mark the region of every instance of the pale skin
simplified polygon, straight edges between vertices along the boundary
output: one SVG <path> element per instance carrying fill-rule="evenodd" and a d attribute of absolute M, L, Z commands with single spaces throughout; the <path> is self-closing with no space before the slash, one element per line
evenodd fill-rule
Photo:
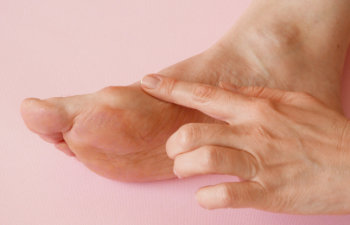
<path fill-rule="evenodd" d="M 256 0 L 226 35 L 215 44 L 200 54 L 159 71 L 162 75 L 187 81 L 204 83 L 215 86 L 222 82 L 243 86 L 258 86 L 310 93 L 334 111 L 341 112 L 339 93 L 339 85 L 347 48 L 350 40 L 350 5 L 348 0 L 331 1 L 327 0 L 294 1 L 280 0 Z M 174 161 L 167 156 L 165 144 L 169 137 L 183 125 L 189 123 L 206 123 L 223 124 L 221 120 L 212 118 L 201 112 L 155 99 L 143 91 L 138 83 L 123 87 L 117 86 L 105 88 L 95 93 L 61 98 L 53 98 L 42 100 L 32 98 L 24 100 L 21 106 L 22 116 L 28 128 L 46 141 L 52 143 L 60 150 L 82 162 L 90 169 L 100 175 L 119 181 L 150 181 L 174 178 L 173 167 Z"/>
<path fill-rule="evenodd" d="M 251 207 L 276 212 L 300 214 L 327 214 L 350 213 L 350 123 L 342 114 L 328 107 L 323 103 L 309 94 L 302 92 L 292 92 L 261 87 L 239 87 L 223 83 L 218 87 L 202 84 L 180 81 L 159 75 L 148 75 L 142 81 L 142 86 L 147 93 L 162 100 L 198 110 L 224 122 L 223 124 L 203 123 L 190 123 L 179 128 L 168 140 L 166 144 L 167 155 L 174 160 L 174 173 L 180 178 L 209 174 L 224 174 L 237 176 L 244 181 L 233 183 L 225 183 L 204 187 L 198 190 L 196 197 L 201 206 L 210 209 L 231 207 L 236 208 Z"/>

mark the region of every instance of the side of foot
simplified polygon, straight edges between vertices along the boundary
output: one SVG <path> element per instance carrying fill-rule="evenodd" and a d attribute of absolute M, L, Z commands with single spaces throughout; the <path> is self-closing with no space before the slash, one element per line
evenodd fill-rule
<path fill-rule="evenodd" d="M 112 179 L 124 181 L 143 181 L 167 179 L 174 177 L 172 170 L 172 162 L 165 154 L 165 143 L 168 137 L 183 124 L 191 122 L 219 122 L 196 111 L 159 101 L 146 94 L 135 84 L 127 87 L 109 87 L 95 93 L 64 98 L 53 98 L 44 100 L 34 99 L 25 99 L 21 106 L 22 116 L 28 128 L 67 154 L 75 157 L 93 171 L 101 175 Z M 330 57 L 315 51 L 311 43 L 306 43 L 301 29 L 292 23 L 282 24 L 275 24 L 266 22 L 267 26 L 247 26 L 248 20 L 246 15 L 226 36 L 211 48 L 200 54 L 160 71 L 161 74 L 191 81 L 200 82 L 216 85 L 220 81 L 228 81 L 238 85 L 252 85 L 273 87 L 297 91 L 306 91 L 316 96 L 333 108 L 340 109 L 339 88 L 337 73 L 341 73 L 342 63 L 342 52 L 338 53 L 339 57 Z M 323 65 L 327 59 L 331 66 Z"/>
<path fill-rule="evenodd" d="M 108 87 L 94 93 L 63 98 L 53 98 L 42 100 L 30 98 L 23 101 L 21 107 L 21 113 L 27 127 L 46 141 L 54 144 L 58 149 L 71 156 L 75 156 L 78 160 L 85 164 L 88 168 L 101 175 L 112 179 L 124 181 L 141 181 L 165 179 L 173 177 L 172 168 L 172 161 L 166 156 L 164 144 L 166 139 L 183 124 L 189 122 L 214 121 L 195 111 L 159 101 L 147 95 L 136 85 L 124 87 Z"/>

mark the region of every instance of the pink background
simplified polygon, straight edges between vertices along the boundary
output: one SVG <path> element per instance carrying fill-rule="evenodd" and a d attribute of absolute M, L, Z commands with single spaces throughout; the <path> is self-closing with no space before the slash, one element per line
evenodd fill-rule
<path fill-rule="evenodd" d="M 182 180 L 139 184 L 129 184 L 110 181 L 93 174 L 75 160 L 67 157 L 26 129 L 19 115 L 19 104 L 22 99 L 29 96 L 34 96 L 43 98 L 91 92 L 108 85 L 124 85 L 140 79 L 144 74 L 155 71 L 201 51 L 218 39 L 232 24 L 247 6 L 250 1 L 238 0 L 179 0 L 175 1 L 153 0 L 103 0 L 0 0 L 0 160 L 0 225 L 94 225 L 98 224 L 139 225 L 235 224 L 244 225 L 263 224 L 290 225 L 294 224 L 321 225 L 325 224 L 334 225 L 350 224 L 350 216 L 302 216 L 280 215 L 249 209 L 208 211 L 200 208 L 195 201 L 193 194 L 197 188 L 203 185 L 219 182 L 223 178 L 214 176 Z M 350 87 L 350 77 L 345 77 L 344 86 Z M 344 89 L 344 99 L 350 99 L 350 92 Z M 350 116 L 350 103 L 344 106 Z"/>

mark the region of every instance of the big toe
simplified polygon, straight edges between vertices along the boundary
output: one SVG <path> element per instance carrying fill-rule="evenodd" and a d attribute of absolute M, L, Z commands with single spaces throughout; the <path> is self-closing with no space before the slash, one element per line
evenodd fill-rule
<path fill-rule="evenodd" d="M 63 141 L 62 132 L 68 131 L 72 123 L 72 119 L 67 113 L 64 106 L 57 100 L 52 99 L 46 100 L 42 100 L 34 98 L 29 98 L 22 101 L 21 106 L 21 114 L 24 121 L 27 127 L 32 131 L 40 135 L 44 139 L 49 142 L 56 143 Z"/>

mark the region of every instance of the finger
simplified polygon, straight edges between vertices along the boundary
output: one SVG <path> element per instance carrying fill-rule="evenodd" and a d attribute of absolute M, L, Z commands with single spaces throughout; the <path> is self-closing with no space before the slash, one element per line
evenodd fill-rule
<path fill-rule="evenodd" d="M 236 93 L 240 93 L 251 97 L 264 98 L 277 101 L 283 102 L 287 96 L 288 96 L 293 92 L 284 91 L 279 89 L 275 89 L 259 86 L 236 86 L 236 85 L 224 82 L 219 82 L 219 86 L 225 89 Z"/>
<path fill-rule="evenodd" d="M 219 82 L 219 86 L 226 90 L 231 91 L 237 93 L 243 94 L 250 97 L 261 98 L 267 99 L 287 104 L 298 106 L 306 105 L 309 106 L 310 102 L 318 101 L 319 102 L 316 98 L 309 94 L 305 92 L 295 92 L 282 90 L 280 89 L 270 88 L 259 86 L 244 86 L 240 87 L 233 84 L 228 83 L 224 82 Z"/>
<path fill-rule="evenodd" d="M 186 153 L 177 156 L 174 161 L 174 173 L 180 178 L 184 178 L 197 175 L 212 174 L 221 174 L 232 175 L 237 176 L 243 179 L 250 179 L 255 177 L 257 169 L 257 165 L 256 161 L 253 156 L 243 151 L 238 150 L 219 146 L 202 146 L 202 147 Z"/>
<path fill-rule="evenodd" d="M 171 78 L 159 75 L 152 74 L 142 78 L 141 85 L 144 91 L 153 96 L 160 99 L 183 106 L 196 109 L 210 116 L 228 122 L 234 117 L 245 114 L 248 109 L 247 105 L 251 103 L 250 99 L 243 95 L 236 94 L 217 87 L 203 84 L 181 81 Z"/>
<path fill-rule="evenodd" d="M 255 155 L 254 151 L 257 147 L 260 148 L 261 144 L 257 146 L 257 141 L 261 139 L 261 134 L 258 138 L 255 134 L 255 131 L 247 127 L 239 126 L 233 126 L 218 124 L 190 123 L 182 126 L 175 132 L 169 137 L 166 143 L 166 150 L 169 157 L 173 159 L 178 155 L 182 153 L 188 152 L 201 146 L 208 145 L 214 145 L 228 147 L 243 150 L 248 152 L 253 155 Z M 265 132 L 261 130 L 260 133 Z"/>
<path fill-rule="evenodd" d="M 196 199 L 199 204 L 204 208 L 208 209 L 227 208 L 245 208 L 249 207 L 256 208 L 260 208 L 264 201 L 263 200 L 265 197 L 265 192 L 263 187 L 258 183 L 251 181 L 247 181 L 243 182 L 229 183 L 224 183 L 216 185 L 211 186 L 207 186 L 199 189 L 196 194 Z"/>

